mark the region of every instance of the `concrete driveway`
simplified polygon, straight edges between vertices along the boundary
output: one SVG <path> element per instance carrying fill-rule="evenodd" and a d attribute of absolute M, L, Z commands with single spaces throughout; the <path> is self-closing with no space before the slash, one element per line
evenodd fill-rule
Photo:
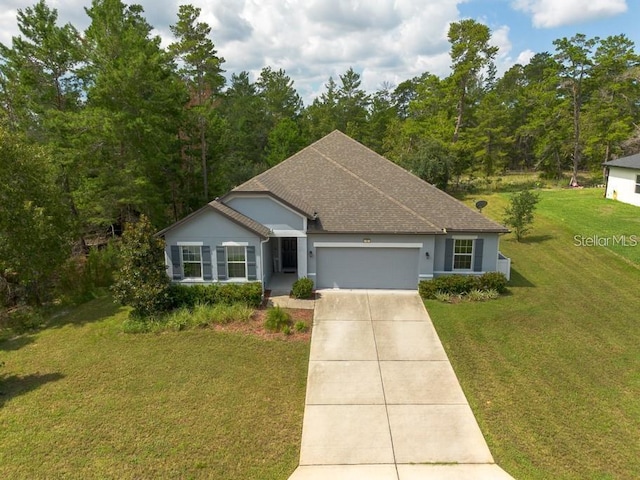
<path fill-rule="evenodd" d="M 324 290 L 316 302 L 313 327 L 299 467 L 289 480 L 416 480 L 420 479 L 459 480 L 506 480 L 512 478 L 495 463 L 424 306 L 416 292 L 364 290 L 340 291 Z"/>

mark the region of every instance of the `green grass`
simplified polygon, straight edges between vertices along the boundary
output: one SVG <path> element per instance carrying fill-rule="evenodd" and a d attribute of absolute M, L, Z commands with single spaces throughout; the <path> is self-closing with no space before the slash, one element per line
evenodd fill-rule
<path fill-rule="evenodd" d="M 640 246 L 623 248 L 579 247 L 574 244 L 575 234 L 618 234 L 638 232 L 638 209 L 603 199 L 600 190 L 543 191 L 532 233 L 520 244 L 509 235 L 502 238 L 501 249 L 513 262 L 511 294 L 494 302 L 449 304 L 427 301 L 428 309 L 497 462 L 517 479 L 623 479 L 640 478 L 640 346 L 639 300 L 640 270 L 637 262 Z M 490 202 L 484 213 L 499 219 L 509 196 L 495 194 L 485 198 Z"/>
<path fill-rule="evenodd" d="M 0 478 L 25 479 L 52 478 L 164 478 L 281 479 L 290 476 L 298 461 L 308 359 L 308 343 L 261 339 L 247 335 L 202 329 L 154 334 L 126 334 L 121 330 L 128 311 L 116 307 L 107 297 L 90 302 L 55 320 L 55 324 L 35 334 L 21 336 L 0 343 L 0 392 Z"/>

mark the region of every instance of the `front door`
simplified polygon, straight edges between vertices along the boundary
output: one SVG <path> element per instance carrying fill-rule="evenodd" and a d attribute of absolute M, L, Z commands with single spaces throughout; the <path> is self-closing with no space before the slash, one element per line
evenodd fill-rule
<path fill-rule="evenodd" d="M 297 238 L 282 238 L 282 267 L 284 272 L 295 272 L 297 269 Z"/>

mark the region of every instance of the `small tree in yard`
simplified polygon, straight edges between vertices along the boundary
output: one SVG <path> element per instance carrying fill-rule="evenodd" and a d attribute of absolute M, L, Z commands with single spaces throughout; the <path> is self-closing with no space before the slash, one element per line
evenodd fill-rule
<path fill-rule="evenodd" d="M 162 240 L 154 237 L 154 229 L 147 217 L 143 215 L 137 223 L 128 224 L 123 235 L 121 247 L 121 265 L 112 288 L 115 299 L 122 304 L 133 307 L 132 315 L 142 317 L 151 316 L 166 310 L 169 304 L 169 291 L 170 281 L 166 271 L 166 266 L 164 260 L 164 249 Z"/>
<path fill-rule="evenodd" d="M 528 232 L 533 221 L 534 217 L 533 213 L 539 200 L 539 195 L 528 190 L 524 190 L 516 194 L 511 197 L 509 206 L 505 210 L 504 224 L 514 228 L 518 243 L 522 240 L 523 236 Z"/>

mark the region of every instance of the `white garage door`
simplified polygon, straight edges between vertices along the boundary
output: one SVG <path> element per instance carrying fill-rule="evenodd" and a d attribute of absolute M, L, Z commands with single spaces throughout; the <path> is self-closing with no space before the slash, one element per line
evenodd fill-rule
<path fill-rule="evenodd" d="M 416 289 L 418 282 L 419 249 L 415 248 L 333 248 L 323 247 L 316 249 L 316 261 L 317 269 L 316 284 L 318 288 L 404 289 Z"/>

